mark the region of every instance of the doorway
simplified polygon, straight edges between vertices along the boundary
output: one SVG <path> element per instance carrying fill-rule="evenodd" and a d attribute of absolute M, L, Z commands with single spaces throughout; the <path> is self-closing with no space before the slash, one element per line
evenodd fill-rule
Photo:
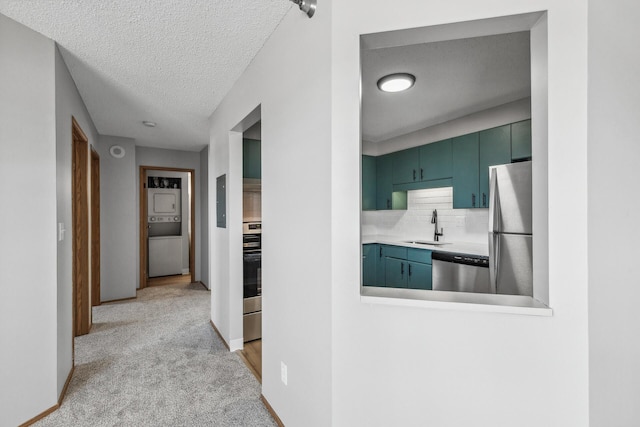
<path fill-rule="evenodd" d="M 242 132 L 242 175 L 243 179 L 242 192 L 243 250 L 243 337 L 244 345 L 241 353 L 247 365 L 261 383 L 262 369 L 262 246 L 262 172 L 261 121 L 259 120 Z"/>
<path fill-rule="evenodd" d="M 195 170 L 178 168 L 150 166 L 140 166 L 139 176 L 140 180 L 139 196 L 140 208 L 140 289 L 150 286 L 179 283 L 191 283 L 195 281 Z M 168 257 L 169 263 L 161 261 L 159 257 Z M 183 205 L 188 206 L 188 213 L 181 209 Z"/>
<path fill-rule="evenodd" d="M 88 139 L 76 120 L 72 117 L 72 218 L 73 236 L 72 240 L 73 266 L 73 326 L 74 336 L 80 336 L 88 333 L 91 326 L 90 311 L 91 305 L 89 283 L 89 219 L 88 196 Z"/>

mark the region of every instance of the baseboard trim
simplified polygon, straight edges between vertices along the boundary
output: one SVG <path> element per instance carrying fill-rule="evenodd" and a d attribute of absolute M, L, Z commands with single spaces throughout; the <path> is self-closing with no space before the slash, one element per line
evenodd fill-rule
<path fill-rule="evenodd" d="M 200 284 L 207 290 L 210 291 L 210 290 L 206 285 L 204 282 L 200 281 L 196 282 Z"/>
<path fill-rule="evenodd" d="M 261 394 L 260 398 L 267 410 L 270 414 L 276 423 L 279 427 L 284 427 L 284 424 L 277 414 L 273 408 L 264 396 L 265 395 Z"/>
<path fill-rule="evenodd" d="M 76 366 L 72 366 L 59 397 L 57 404 L 46 410 L 38 415 L 23 423 L 18 426 L 21 427 L 25 427 L 29 426 L 33 424 L 59 409 L 62 404 L 63 400 L 65 396 L 74 372 Z"/>
<path fill-rule="evenodd" d="M 103 304 L 115 303 L 119 302 L 128 301 L 130 300 L 137 299 L 137 295 L 135 296 L 126 298 L 118 299 L 103 301 L 100 303 Z"/>
<path fill-rule="evenodd" d="M 24 427 L 29 426 L 44 418 L 45 417 L 55 411 L 59 408 L 59 404 L 55 404 L 55 405 L 36 416 L 27 421 L 22 424 L 21 424 L 17 427 Z"/>
<path fill-rule="evenodd" d="M 58 406 L 61 406 L 64 398 L 65 396 L 74 372 L 76 366 L 72 366 L 60 395 L 58 401 Z"/>
<path fill-rule="evenodd" d="M 214 324 L 212 320 L 210 318 L 210 324 L 216 333 L 227 349 L 227 350 L 231 351 L 229 346 L 217 328 Z"/>

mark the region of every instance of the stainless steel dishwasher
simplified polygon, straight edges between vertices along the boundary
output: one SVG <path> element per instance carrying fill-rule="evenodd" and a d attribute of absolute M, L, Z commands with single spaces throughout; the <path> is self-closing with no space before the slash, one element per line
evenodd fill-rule
<path fill-rule="evenodd" d="M 491 289 L 489 275 L 489 257 L 454 253 L 436 252 L 432 252 L 433 284 L 433 290 L 481 293 L 496 293 Z"/>

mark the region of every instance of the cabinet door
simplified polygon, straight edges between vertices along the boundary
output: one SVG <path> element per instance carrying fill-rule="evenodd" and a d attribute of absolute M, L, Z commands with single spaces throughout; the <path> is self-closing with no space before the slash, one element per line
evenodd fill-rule
<path fill-rule="evenodd" d="M 261 140 L 243 139 L 243 177 L 248 178 L 261 179 Z"/>
<path fill-rule="evenodd" d="M 432 267 L 430 264 L 426 264 L 408 261 L 408 269 L 407 273 L 408 279 L 408 288 L 415 289 L 419 289 L 432 290 Z"/>
<path fill-rule="evenodd" d="M 403 288 L 407 288 L 407 278 L 408 272 L 407 265 L 407 261 L 395 258 L 385 257 L 385 265 L 386 273 L 385 271 L 386 283 L 386 287 Z"/>
<path fill-rule="evenodd" d="M 511 163 L 511 129 L 510 125 L 503 126 L 479 132 L 479 203 L 478 207 L 485 208 L 489 208 L 489 166 L 499 165 Z"/>
<path fill-rule="evenodd" d="M 398 152 L 392 153 L 392 166 L 393 184 L 399 184 L 415 182 L 420 180 L 419 173 L 419 147 L 403 150 Z"/>
<path fill-rule="evenodd" d="M 376 286 L 381 287 L 386 286 L 386 269 L 384 251 L 384 245 L 377 245 L 376 252 Z"/>
<path fill-rule="evenodd" d="M 457 137 L 452 139 L 453 167 L 453 208 L 473 208 L 478 207 L 479 178 L 479 147 L 478 132 Z"/>
<path fill-rule="evenodd" d="M 363 286 L 376 286 L 377 282 L 376 266 L 377 262 L 378 250 L 378 244 L 363 244 L 363 250 L 362 261 L 363 265 L 362 282 Z"/>
<path fill-rule="evenodd" d="M 376 208 L 379 210 L 383 210 L 392 209 L 392 194 L 393 190 L 392 173 L 392 166 L 391 155 L 385 155 L 376 157 Z"/>
<path fill-rule="evenodd" d="M 449 139 L 428 144 L 420 147 L 419 157 L 420 161 L 420 180 L 423 181 L 452 178 L 452 140 Z"/>
<path fill-rule="evenodd" d="M 531 119 L 511 124 L 511 161 L 524 160 L 530 159 L 532 155 L 531 140 Z"/>
<path fill-rule="evenodd" d="M 376 157 L 363 155 L 362 158 L 362 210 L 376 210 Z"/>

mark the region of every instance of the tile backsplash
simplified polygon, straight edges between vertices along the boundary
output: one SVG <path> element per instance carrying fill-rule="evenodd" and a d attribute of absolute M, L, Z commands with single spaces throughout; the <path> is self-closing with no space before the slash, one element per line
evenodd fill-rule
<path fill-rule="evenodd" d="M 431 223 L 432 213 L 435 208 L 438 212 L 438 227 L 444 229 L 444 236 L 439 240 L 457 242 L 486 243 L 488 230 L 488 209 L 453 209 L 453 187 L 408 191 L 408 209 L 392 211 L 362 211 L 362 234 L 367 235 L 391 235 L 409 239 L 418 239 L 433 240 L 434 234 L 434 224 Z"/>

